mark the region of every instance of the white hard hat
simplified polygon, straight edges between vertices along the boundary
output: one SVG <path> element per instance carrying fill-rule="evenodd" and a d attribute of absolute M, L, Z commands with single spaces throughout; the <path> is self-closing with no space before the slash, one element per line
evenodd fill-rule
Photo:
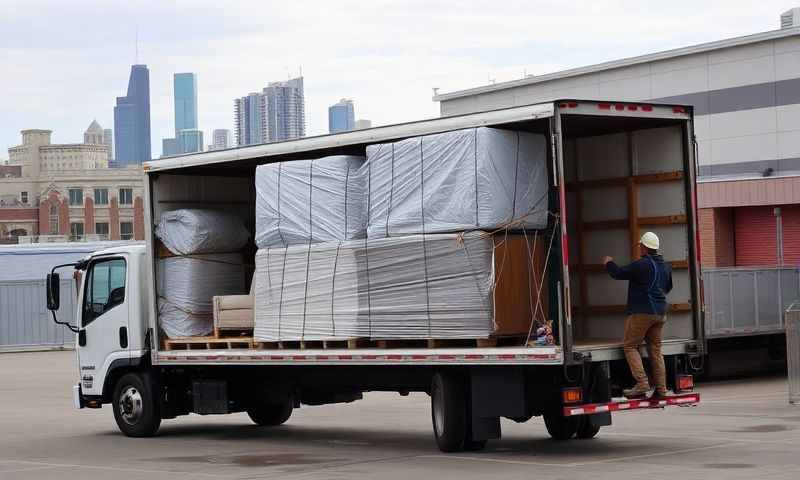
<path fill-rule="evenodd" d="M 655 250 L 659 249 L 660 242 L 658 237 L 655 233 L 651 232 L 647 232 L 642 235 L 640 242 L 641 244 L 650 249 Z"/>

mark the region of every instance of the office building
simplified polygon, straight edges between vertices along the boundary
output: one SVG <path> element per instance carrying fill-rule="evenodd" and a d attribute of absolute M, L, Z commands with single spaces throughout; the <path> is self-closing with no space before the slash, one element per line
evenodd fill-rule
<path fill-rule="evenodd" d="M 355 130 L 359 130 L 371 128 L 372 124 L 371 120 L 365 119 L 357 119 L 355 123 Z"/>
<path fill-rule="evenodd" d="M 212 144 L 207 148 L 210 150 L 220 150 L 229 148 L 233 147 L 232 134 L 230 130 L 226 129 L 214 129 L 212 135 Z"/>
<path fill-rule="evenodd" d="M 130 165 L 139 165 L 143 162 L 151 159 L 150 99 L 149 84 L 149 71 L 146 65 L 132 65 L 126 97 L 117 97 L 117 103 L 114 109 L 115 152 L 115 165 L 122 167 Z"/>
<path fill-rule="evenodd" d="M 343 98 L 337 103 L 329 107 L 328 111 L 329 129 L 329 133 L 334 133 L 350 131 L 355 129 L 355 123 L 354 106 L 352 100 Z"/>
<path fill-rule="evenodd" d="M 174 108 L 174 138 L 162 139 L 162 156 L 169 156 L 178 154 L 199 152 L 203 151 L 202 131 L 198 130 L 198 120 L 197 79 L 195 73 L 176 73 L 173 78 Z"/>
<path fill-rule="evenodd" d="M 9 149 L 9 163 L 0 169 L 0 243 L 94 240 L 144 239 L 143 183 L 141 169 L 138 165 L 125 168 L 108 168 L 107 145 L 97 142 L 97 129 L 93 123 L 83 137 L 92 143 L 51 144 L 51 130 L 30 129 L 22 131 L 22 144 Z"/>
<path fill-rule="evenodd" d="M 303 76 L 286 81 L 269 83 L 263 90 L 267 127 L 267 141 L 272 142 L 289 140 L 305 136 L 305 109 Z"/>
<path fill-rule="evenodd" d="M 441 116 L 458 115 L 561 99 L 611 99 L 620 101 L 655 102 L 693 105 L 699 167 L 698 201 L 703 265 L 710 267 L 800 265 L 800 157 L 800 24 L 799 10 L 781 15 L 781 29 L 587 66 L 436 95 L 433 100 L 440 101 Z"/>
<path fill-rule="evenodd" d="M 249 145 L 288 140 L 305 137 L 305 111 L 303 77 L 299 77 L 282 82 L 272 82 L 259 93 L 251 93 L 246 96 L 234 100 L 234 115 L 235 127 L 234 132 L 237 145 Z"/>
<path fill-rule="evenodd" d="M 265 119 L 265 100 L 264 95 L 257 93 L 251 93 L 246 96 L 234 100 L 235 134 L 236 144 L 240 146 L 266 143 L 268 141 L 267 132 L 267 125 Z"/>
<path fill-rule="evenodd" d="M 111 164 L 114 158 L 113 153 L 113 144 L 114 146 L 113 137 L 113 129 L 103 129 L 103 137 L 104 143 L 107 147 L 107 153 L 109 164 Z"/>
<path fill-rule="evenodd" d="M 84 144 L 95 145 L 105 145 L 104 134 L 104 129 L 100 126 L 96 120 L 93 120 L 87 129 L 84 134 Z"/>

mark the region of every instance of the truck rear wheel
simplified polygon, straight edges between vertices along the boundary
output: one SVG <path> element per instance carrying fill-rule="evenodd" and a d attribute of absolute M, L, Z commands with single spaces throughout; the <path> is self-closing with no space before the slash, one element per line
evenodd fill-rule
<path fill-rule="evenodd" d="M 293 403 L 289 400 L 276 404 L 264 404 L 248 408 L 247 413 L 251 420 L 258 426 L 277 426 L 286 422 L 290 417 L 293 411 Z"/>
<path fill-rule="evenodd" d="M 115 419 L 119 429 L 128 437 L 149 437 L 155 435 L 159 428 L 161 421 L 159 404 L 155 385 L 150 374 L 128 373 L 120 378 L 115 387 L 112 402 Z"/>
<path fill-rule="evenodd" d="M 554 440 L 561 441 L 569 440 L 576 435 L 579 425 L 579 419 L 575 417 L 564 417 L 560 411 L 555 409 L 544 413 L 544 420 L 547 431 Z"/>
<path fill-rule="evenodd" d="M 463 380 L 456 375 L 443 373 L 437 373 L 433 376 L 431 390 L 431 410 L 434 433 L 438 448 L 443 452 L 459 452 L 464 450 L 468 432 L 466 390 Z"/>
<path fill-rule="evenodd" d="M 576 434 L 576 438 L 581 439 L 590 439 L 595 437 L 599 432 L 601 427 L 593 425 L 589 417 L 590 416 L 582 416 Z"/>

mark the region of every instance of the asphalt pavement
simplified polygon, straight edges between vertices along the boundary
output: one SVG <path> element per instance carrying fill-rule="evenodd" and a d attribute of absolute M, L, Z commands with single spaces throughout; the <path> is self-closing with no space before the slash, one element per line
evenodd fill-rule
<path fill-rule="evenodd" d="M 503 420 L 503 439 L 491 442 L 483 453 L 442 454 L 437 450 L 431 431 L 429 398 L 422 393 L 403 397 L 396 394 L 370 393 L 357 403 L 297 409 L 286 425 L 274 428 L 256 428 L 245 414 L 205 417 L 193 415 L 163 422 L 158 438 L 130 439 L 117 432 L 111 409 L 75 411 L 71 406 L 71 385 L 76 381 L 75 352 L 0 353 L 0 479 L 162 479 L 249 478 L 310 479 L 461 479 L 628 479 L 792 479 L 800 479 L 800 406 L 788 405 L 786 379 L 776 376 L 702 384 L 698 389 L 703 397 L 700 406 L 649 411 L 634 411 L 615 414 L 613 426 L 603 428 L 596 439 L 552 442 L 539 418 L 523 424 Z"/>

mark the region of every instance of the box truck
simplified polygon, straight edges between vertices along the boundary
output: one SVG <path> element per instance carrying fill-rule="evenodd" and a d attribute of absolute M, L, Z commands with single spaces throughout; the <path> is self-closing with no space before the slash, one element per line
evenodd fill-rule
<path fill-rule="evenodd" d="M 60 298 L 58 269 L 69 267 L 80 284 L 75 325 L 79 377 L 72 392 L 76 408 L 110 407 L 123 434 L 139 437 L 155 435 L 162 421 L 183 415 L 246 412 L 255 423 L 266 427 L 285 423 L 296 407 L 358 401 L 369 391 L 424 392 L 430 395 L 434 438 L 443 452 L 481 449 L 489 439 L 500 438 L 500 417 L 522 422 L 541 416 L 553 439 L 591 438 L 611 422 L 611 412 L 698 404 L 699 396 L 693 392 L 692 367 L 705 349 L 695 190 L 697 165 L 691 106 L 567 99 L 546 103 L 163 159 L 145 163 L 145 244 L 112 248 L 94 253 L 76 263 L 54 267 L 48 279 L 47 303 L 56 322 Z M 159 300 L 176 287 L 159 272 L 162 248 L 154 230 L 163 213 L 184 208 L 209 208 L 242 216 L 253 233 L 256 198 L 255 177 L 259 165 L 338 155 L 364 156 L 369 146 L 481 127 L 541 135 L 545 139 L 547 227 L 522 234 L 539 242 L 541 283 L 532 291 L 546 296 L 540 303 L 549 328 L 540 339 L 530 326 L 527 335 L 469 340 L 383 340 L 267 342 L 251 336 L 215 335 L 170 339 L 159 325 Z M 625 319 L 626 284 L 610 279 L 599 259 L 608 254 L 622 264 L 637 258 L 638 237 L 647 230 L 661 237 L 661 252 L 674 271 L 662 349 L 673 394 L 664 399 L 617 400 L 620 390 L 632 383 L 621 342 Z M 518 286 L 492 296 L 493 310 L 504 309 L 512 321 L 533 322 L 516 302 L 528 302 L 531 288 Z M 243 252 L 249 263 L 257 263 L 253 241 Z M 209 280 L 198 274 L 185 280 L 199 284 Z M 510 261 L 512 269 L 531 259 Z M 517 235 L 513 221 L 504 231 Z"/>

